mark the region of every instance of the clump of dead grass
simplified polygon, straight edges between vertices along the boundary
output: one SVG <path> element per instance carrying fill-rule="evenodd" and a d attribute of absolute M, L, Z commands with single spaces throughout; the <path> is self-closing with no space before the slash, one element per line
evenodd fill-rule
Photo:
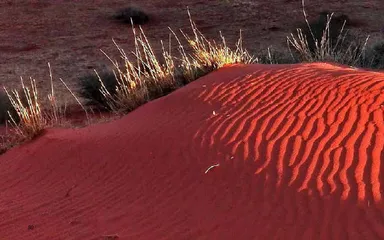
<path fill-rule="evenodd" d="M 11 103 L 20 119 L 20 124 L 17 124 L 13 117 L 10 113 L 9 116 L 17 134 L 25 138 L 32 138 L 38 134 L 45 126 L 47 121 L 43 116 L 41 108 L 39 102 L 38 94 L 35 80 L 30 77 L 30 87 L 25 86 L 23 79 L 21 77 L 21 82 L 23 93 L 26 98 L 27 103 L 25 106 L 21 99 L 21 96 L 17 90 L 14 90 L 10 92 L 5 88 L 4 89 L 11 102 Z"/>
<path fill-rule="evenodd" d="M 59 125 L 65 122 L 66 105 L 58 102 L 54 89 L 52 74 L 49 62 L 48 64 L 49 70 L 50 70 L 51 92 L 47 95 L 48 105 L 44 108 L 42 107 L 41 100 L 39 97 L 38 90 L 35 79 L 30 78 L 29 85 L 25 85 L 23 78 L 21 77 L 21 81 L 22 91 L 20 92 L 16 90 L 9 91 L 5 86 L 4 89 L 9 100 L 17 115 L 15 115 L 8 111 L 9 118 L 7 126 L 9 125 L 9 131 L 6 136 L 2 136 L 2 140 L 0 148 L 3 151 L 11 147 L 27 140 L 30 140 L 39 135 L 45 128 Z M 60 80 L 84 110 L 88 118 L 87 112 L 73 92 L 68 87 L 62 79 Z"/>
<path fill-rule="evenodd" d="M 220 68 L 226 65 L 231 64 L 241 63 L 246 64 L 253 63 L 255 60 L 243 46 L 242 35 L 240 30 L 240 35 L 238 40 L 236 44 L 236 49 L 232 50 L 227 44 L 225 39 L 221 32 L 220 33 L 221 43 L 217 43 L 217 42 L 213 40 L 209 40 L 200 32 L 192 18 L 188 10 L 188 14 L 193 35 L 192 37 L 180 30 L 182 34 L 187 41 L 193 52 L 192 55 L 187 56 L 183 50 L 181 53 L 183 59 L 187 59 L 191 58 L 193 63 L 201 68 L 216 69 Z M 182 48 L 180 41 L 178 41 L 180 49 Z"/>
<path fill-rule="evenodd" d="M 117 43 L 113 41 L 120 55 L 120 61 L 114 60 L 107 54 L 103 52 L 113 65 L 113 73 L 116 83 L 114 87 L 105 84 L 100 74 L 95 70 L 97 84 L 87 85 L 80 92 L 81 96 L 100 103 L 113 112 L 120 113 L 128 112 L 153 99 L 163 96 L 188 83 L 212 71 L 228 64 L 245 63 L 252 63 L 255 59 L 243 48 L 241 33 L 235 51 L 228 47 L 224 38 L 220 32 L 221 44 L 209 40 L 199 31 L 188 10 L 193 36 L 190 37 L 182 31 L 181 32 L 193 54 L 187 54 L 180 40 L 175 33 L 171 30 L 168 47 L 161 40 L 162 52 L 161 60 L 157 57 L 141 26 L 138 32 L 132 24 L 132 30 L 134 35 L 135 49 L 129 56 Z M 9 100 L 16 113 L 15 115 L 8 111 L 10 128 L 8 137 L 2 136 L 2 144 L 1 149 L 6 149 L 12 146 L 35 137 L 41 133 L 45 128 L 60 125 L 65 121 L 66 107 L 58 103 L 54 89 L 51 69 L 49 64 L 51 83 L 51 93 L 47 96 L 49 105 L 42 107 L 35 79 L 30 78 L 29 86 L 24 83 L 23 78 L 21 78 L 22 91 L 4 89 Z M 172 35 L 177 39 L 180 56 L 175 58 L 171 53 L 171 39 Z M 68 87 L 62 79 L 60 80 L 84 110 L 89 120 L 87 111 L 75 95 Z M 98 91 L 94 91 L 94 85 L 99 85 Z M 100 94 L 104 99 L 100 100 Z"/>
<path fill-rule="evenodd" d="M 297 33 L 287 37 L 288 48 L 293 47 L 298 54 L 299 60 L 301 62 L 335 62 L 348 65 L 357 65 L 361 60 L 364 53 L 369 36 L 365 38 L 363 38 L 357 35 L 353 35 L 349 32 L 344 30 L 346 22 L 345 20 L 338 29 L 331 28 L 331 22 L 333 13 L 326 15 L 325 26 L 321 25 L 317 26 L 324 29 L 312 29 L 313 26 L 308 22 L 308 19 L 305 11 L 304 0 L 302 0 L 303 14 L 310 34 L 304 33 L 303 29 L 297 29 Z M 292 53 L 292 57 L 295 58 L 295 57 Z M 336 35 L 338 30 L 340 32 Z M 308 39 L 309 37 L 313 39 Z"/>
<path fill-rule="evenodd" d="M 113 41 L 119 52 L 122 62 L 112 59 L 109 55 L 102 51 L 113 65 L 113 70 L 115 77 L 117 83 L 113 92 L 107 88 L 99 74 L 95 71 L 101 86 L 100 91 L 104 98 L 106 105 L 111 110 L 118 113 L 130 111 L 152 99 L 162 95 L 178 86 L 174 76 L 175 69 L 174 62 L 168 50 L 166 50 L 162 42 L 162 50 L 163 64 L 159 61 L 144 32 L 140 26 L 138 34 L 133 26 L 132 28 L 135 42 L 135 51 L 132 53 L 135 60 L 131 60 L 124 50 L 114 41 Z"/>
<path fill-rule="evenodd" d="M 227 44 L 224 38 L 220 32 L 221 43 L 216 43 L 214 40 L 210 41 L 199 31 L 188 10 L 188 14 L 193 34 L 192 37 L 180 30 L 183 36 L 192 52 L 191 54 L 187 54 L 182 42 L 174 31 L 170 29 L 171 32 L 167 48 L 161 40 L 162 54 L 160 60 L 156 55 L 142 28 L 139 25 L 139 31 L 132 25 L 132 29 L 134 37 L 135 49 L 129 56 L 115 41 L 113 41 L 120 55 L 120 61 L 112 59 L 109 55 L 102 51 L 106 57 L 110 60 L 113 66 L 113 70 L 117 83 L 113 91 L 105 85 L 101 76 L 95 71 L 101 86 L 99 91 L 104 98 L 105 104 L 109 110 L 118 113 L 130 111 L 151 100 L 165 95 L 186 84 L 214 70 L 229 64 L 243 63 L 245 64 L 254 62 L 255 60 L 242 45 L 242 37 L 240 31 L 240 37 L 236 44 L 236 49 L 232 50 Z M 172 48 L 171 41 L 173 35 L 177 41 L 179 55 L 177 58 L 170 53 Z M 83 93 L 82 95 L 92 96 L 92 94 Z"/>

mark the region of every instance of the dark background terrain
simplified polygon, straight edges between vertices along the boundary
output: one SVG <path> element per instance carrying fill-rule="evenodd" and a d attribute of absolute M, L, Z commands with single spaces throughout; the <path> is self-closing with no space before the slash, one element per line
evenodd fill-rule
<path fill-rule="evenodd" d="M 101 70 L 110 65 L 108 59 L 99 51 L 102 49 L 115 58 L 119 57 L 117 51 L 112 41 L 112 37 L 127 51 L 133 48 L 132 34 L 130 26 L 118 22 L 111 17 L 118 9 L 131 6 L 137 6 L 150 15 L 150 22 L 143 26 L 147 36 L 156 50 L 160 50 L 160 40 L 167 40 L 170 32 L 167 28 L 188 30 L 189 26 L 187 11 L 187 5 L 189 7 L 193 18 L 202 32 L 209 38 L 219 39 L 219 31 L 222 31 L 224 36 L 231 45 L 237 40 L 240 28 L 243 32 L 244 45 L 251 53 L 256 54 L 262 49 L 271 47 L 282 50 L 286 50 L 286 36 L 304 22 L 301 4 L 301 0 L 266 0 L 260 1 L 226 0 L 191 0 L 187 1 L 157 0 L 124 1 L 120 0 L 92 0 L 70 1 L 58 0 L 26 1 L 13 0 L 0 2 L 0 85 L 10 88 L 20 88 L 20 75 L 26 79 L 30 76 L 36 79 L 42 95 L 49 90 L 49 75 L 47 62 L 51 63 L 55 80 L 62 77 L 72 89 L 76 90 L 79 77 L 93 72 L 93 68 Z M 347 14 L 355 23 L 355 29 L 365 34 L 371 34 L 371 43 L 383 36 L 384 20 L 384 5 L 381 0 L 362 1 L 358 0 L 348 0 L 344 1 L 332 0 L 318 1 L 306 0 L 306 10 L 310 19 L 316 18 L 321 11 L 332 11 L 338 14 Z M 64 88 L 56 80 L 56 88 L 59 93 L 64 93 Z M 73 101 L 69 96 L 64 99 L 69 102 Z M 176 41 L 172 42 L 176 47 Z"/>

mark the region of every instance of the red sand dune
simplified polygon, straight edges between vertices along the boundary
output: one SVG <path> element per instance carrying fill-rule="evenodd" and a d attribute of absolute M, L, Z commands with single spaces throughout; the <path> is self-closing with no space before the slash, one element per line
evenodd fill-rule
<path fill-rule="evenodd" d="M 51 129 L 34 141 L 11 150 L 0 157 L 0 239 L 109 239 L 103 236 L 116 234 L 121 239 L 348 239 L 384 239 L 383 175 L 384 143 L 384 74 L 319 63 L 292 65 L 250 65 L 225 67 L 165 97 L 146 104 L 120 120 L 73 130 Z M 217 163 L 221 165 L 205 173 L 208 168 Z"/>

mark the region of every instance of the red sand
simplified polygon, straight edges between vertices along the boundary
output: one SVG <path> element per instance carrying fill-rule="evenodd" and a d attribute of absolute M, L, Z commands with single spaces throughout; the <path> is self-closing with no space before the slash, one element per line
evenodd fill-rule
<path fill-rule="evenodd" d="M 384 239 L 383 177 L 384 141 L 384 74 L 324 64 L 296 65 L 254 65 L 225 67 L 165 97 L 147 104 L 119 120 L 75 130 L 49 130 L 35 141 L 13 149 L 0 157 L 0 239 L 102 239 L 106 235 L 118 235 L 120 239 L 355 239 Z M 213 164 L 221 164 L 203 174 Z"/>

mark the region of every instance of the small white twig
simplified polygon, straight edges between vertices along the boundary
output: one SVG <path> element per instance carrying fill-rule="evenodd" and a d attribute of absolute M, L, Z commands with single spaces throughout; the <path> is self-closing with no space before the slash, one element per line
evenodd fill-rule
<path fill-rule="evenodd" d="M 220 166 L 220 164 L 215 164 L 211 166 L 205 171 L 205 175 L 206 174 L 212 169 L 216 167 Z"/>

